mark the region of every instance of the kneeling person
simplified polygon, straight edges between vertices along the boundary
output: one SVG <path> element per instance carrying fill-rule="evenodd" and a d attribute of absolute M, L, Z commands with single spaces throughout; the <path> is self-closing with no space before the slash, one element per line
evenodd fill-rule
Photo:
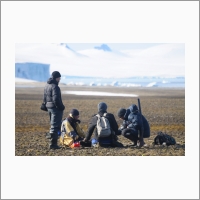
<path fill-rule="evenodd" d="M 117 123 L 113 114 L 109 113 L 107 113 L 107 107 L 106 103 L 102 102 L 98 104 L 98 114 L 93 115 L 89 123 L 88 133 L 87 131 L 86 136 L 86 137 L 84 140 L 86 143 L 89 142 L 94 130 L 94 138 L 98 143 L 99 145 L 104 147 L 109 146 L 117 146 L 119 145 L 116 140 L 116 135 L 118 131 L 118 127 Z"/>
<path fill-rule="evenodd" d="M 146 118 L 142 115 L 142 120 L 144 129 L 142 141 L 140 141 L 139 132 L 140 131 L 141 131 L 142 126 L 140 117 L 140 113 L 138 111 L 138 107 L 134 104 L 133 104 L 127 109 L 121 108 L 118 112 L 118 117 L 123 120 L 123 122 L 118 131 L 122 135 L 133 142 L 133 145 L 136 146 L 138 142 L 140 143 L 139 145 L 140 147 L 144 145 L 145 144 L 143 140 L 143 138 L 147 138 L 150 137 L 150 127 L 148 122 Z"/>
<path fill-rule="evenodd" d="M 80 127 L 79 124 L 80 124 L 79 115 L 79 111 L 76 109 L 72 109 L 69 114 L 69 116 L 62 121 L 61 129 L 60 144 L 63 146 L 67 146 L 72 147 L 73 143 L 81 141 L 84 139 L 85 135 L 83 131 Z"/>

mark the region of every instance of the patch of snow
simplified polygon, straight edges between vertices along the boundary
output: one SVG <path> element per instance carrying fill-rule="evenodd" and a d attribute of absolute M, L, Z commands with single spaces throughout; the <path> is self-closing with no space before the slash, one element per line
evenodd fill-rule
<path fill-rule="evenodd" d="M 131 97 L 137 97 L 139 96 L 135 94 L 131 94 L 115 93 L 103 92 L 87 91 L 64 91 L 61 93 L 68 94 L 81 95 L 96 96 L 116 96 Z"/>

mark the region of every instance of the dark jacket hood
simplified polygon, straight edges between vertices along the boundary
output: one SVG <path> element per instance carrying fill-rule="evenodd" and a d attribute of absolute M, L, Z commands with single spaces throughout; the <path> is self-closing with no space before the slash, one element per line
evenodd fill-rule
<path fill-rule="evenodd" d="M 71 123 L 76 123 L 76 122 L 80 123 L 80 120 L 76 119 L 72 118 L 74 117 L 68 116 L 66 119 Z"/>
<path fill-rule="evenodd" d="M 137 112 L 138 111 L 138 107 L 134 104 L 132 104 L 126 111 L 125 116 L 124 114 L 124 119 L 127 120 L 128 120 L 128 117 L 131 112 Z"/>
<path fill-rule="evenodd" d="M 58 82 L 54 79 L 52 77 L 48 79 L 47 82 L 49 84 L 53 84 L 51 83 L 58 85 Z"/>
<path fill-rule="evenodd" d="M 135 112 L 138 111 L 138 107 L 134 104 L 133 104 L 127 109 L 130 109 L 131 112 Z"/>

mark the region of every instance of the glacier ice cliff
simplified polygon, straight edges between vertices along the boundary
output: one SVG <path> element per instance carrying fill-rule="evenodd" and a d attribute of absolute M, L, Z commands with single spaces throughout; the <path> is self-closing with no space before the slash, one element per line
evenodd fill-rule
<path fill-rule="evenodd" d="M 50 64 L 35 63 L 27 62 L 25 63 L 15 63 L 15 77 L 21 78 L 34 80 L 42 82 L 46 82 L 47 80 L 50 76 Z"/>

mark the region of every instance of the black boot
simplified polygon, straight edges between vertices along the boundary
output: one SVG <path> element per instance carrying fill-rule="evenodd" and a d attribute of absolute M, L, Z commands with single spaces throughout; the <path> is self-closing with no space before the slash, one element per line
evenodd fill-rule
<path fill-rule="evenodd" d="M 131 142 L 133 142 L 133 146 L 136 147 L 137 145 L 137 139 L 135 139 Z"/>
<path fill-rule="evenodd" d="M 123 144 L 117 141 L 113 140 L 112 139 L 111 146 L 112 147 L 123 147 Z"/>
<path fill-rule="evenodd" d="M 49 148 L 52 149 L 59 149 L 62 148 L 57 145 L 57 139 L 50 139 L 50 143 Z"/>
<path fill-rule="evenodd" d="M 143 131 L 145 130 L 140 130 L 139 133 L 139 146 L 140 148 L 145 145 L 143 137 Z"/>
<path fill-rule="evenodd" d="M 112 133 L 111 140 L 111 147 L 123 147 L 123 144 L 117 141 L 118 139 L 117 135 L 113 134 Z"/>

